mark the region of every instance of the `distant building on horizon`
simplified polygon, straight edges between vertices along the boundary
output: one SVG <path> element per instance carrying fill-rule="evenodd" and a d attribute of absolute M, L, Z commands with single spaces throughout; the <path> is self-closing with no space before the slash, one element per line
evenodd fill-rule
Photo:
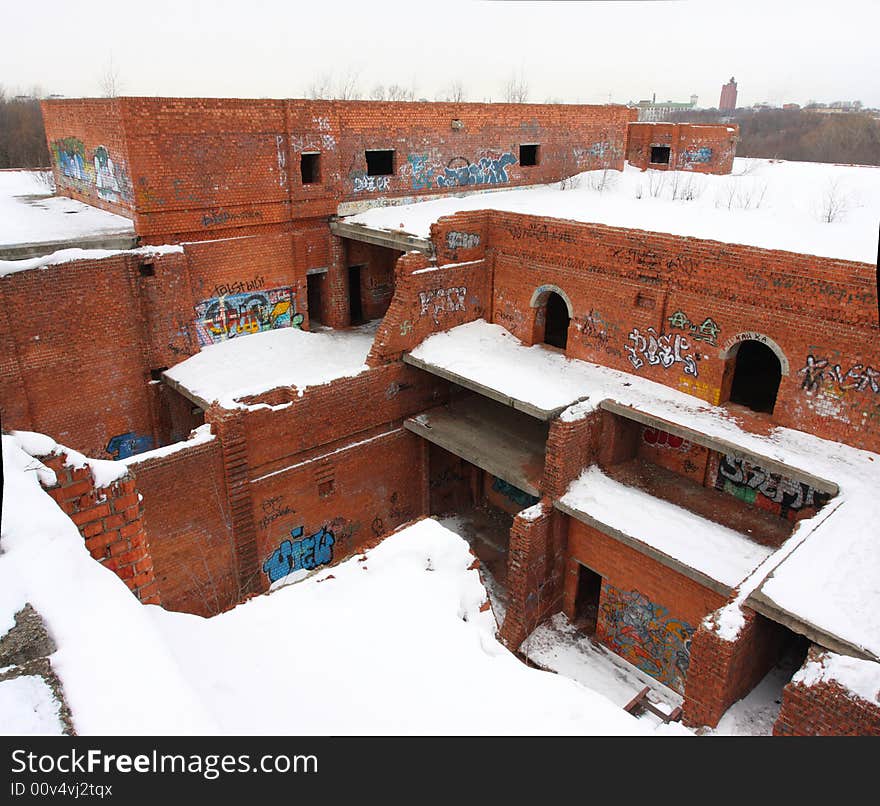
<path fill-rule="evenodd" d="M 690 96 L 690 102 L 675 102 L 668 100 L 664 102 L 657 102 L 655 93 L 652 100 L 641 100 L 636 104 L 630 103 L 630 107 L 638 109 L 639 114 L 638 122 L 657 122 L 668 121 L 674 113 L 693 110 L 697 105 L 698 97 L 695 93 Z"/>
<path fill-rule="evenodd" d="M 733 76 L 730 81 L 722 87 L 719 105 L 719 111 L 724 112 L 731 112 L 736 109 L 737 101 L 737 85 Z"/>

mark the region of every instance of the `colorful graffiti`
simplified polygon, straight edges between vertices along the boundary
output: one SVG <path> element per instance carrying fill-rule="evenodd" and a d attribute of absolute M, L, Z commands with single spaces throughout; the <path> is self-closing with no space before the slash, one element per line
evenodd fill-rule
<path fill-rule="evenodd" d="M 133 186 L 125 169 L 113 161 L 109 149 L 103 145 L 98 146 L 89 154 L 82 140 L 76 137 L 67 137 L 53 141 L 51 148 L 54 161 L 59 168 L 61 185 L 72 186 L 83 192 L 89 192 L 93 187 L 100 198 L 109 202 L 131 204 L 133 200 Z"/>
<path fill-rule="evenodd" d="M 605 319 L 598 310 L 591 309 L 585 316 L 580 326 L 580 330 L 584 340 L 593 339 L 604 345 L 608 342 L 611 333 L 616 333 L 618 329 L 617 325 Z"/>
<path fill-rule="evenodd" d="M 464 311 L 467 288 L 462 286 L 460 287 L 441 288 L 419 293 L 420 307 L 420 317 L 430 313 L 435 323 L 439 324 L 439 318 L 441 314 L 449 312 Z"/>
<path fill-rule="evenodd" d="M 653 327 L 649 327 L 645 336 L 637 328 L 633 329 L 628 337 L 634 344 L 624 346 L 631 364 L 637 370 L 644 366 L 645 362 L 652 366 L 659 365 L 667 369 L 678 363 L 683 364 L 684 373 L 697 377 L 698 373 L 696 362 L 693 356 L 686 354 L 690 347 L 689 342 L 681 335 L 671 335 L 657 334 Z"/>
<path fill-rule="evenodd" d="M 668 318 L 668 322 L 671 328 L 688 331 L 695 340 L 704 341 L 712 345 L 717 345 L 717 339 L 721 330 L 720 326 L 712 319 L 707 317 L 700 325 L 690 321 L 687 315 L 679 309 Z"/>
<path fill-rule="evenodd" d="M 681 157 L 682 162 L 691 163 L 708 163 L 711 161 L 713 152 L 711 148 L 703 146 L 699 148 L 687 149 L 682 152 Z"/>
<path fill-rule="evenodd" d="M 516 164 L 516 157 L 509 151 L 496 157 L 490 156 L 481 157 L 477 162 L 471 163 L 462 157 L 457 157 L 444 169 L 444 173 L 436 177 L 437 186 L 442 188 L 468 186 L 482 184 L 495 184 L 506 183 L 510 180 L 507 172 L 508 166 Z M 452 166 L 452 162 L 463 163 Z"/>
<path fill-rule="evenodd" d="M 816 490 L 807 484 L 768 471 L 758 466 L 729 454 L 721 457 L 715 482 L 715 488 L 727 492 L 748 503 L 762 503 L 757 499 L 760 495 L 764 500 L 762 508 L 770 510 L 784 518 L 805 508 L 820 508 L 828 502 L 830 495 Z"/>
<path fill-rule="evenodd" d="M 298 570 L 312 570 L 332 562 L 333 558 L 334 533 L 325 527 L 306 537 L 302 537 L 304 526 L 298 526 L 290 532 L 292 540 L 284 540 L 263 564 L 263 571 L 268 575 L 270 582 L 274 582 Z"/>
<path fill-rule="evenodd" d="M 450 250 L 474 248 L 479 246 L 481 242 L 481 236 L 477 233 L 451 231 L 446 234 L 446 242 L 447 246 Z"/>
<path fill-rule="evenodd" d="M 225 295 L 205 300 L 194 306 L 197 316 L 195 325 L 200 345 L 206 346 L 239 336 L 287 327 L 300 327 L 304 318 L 302 314 L 295 313 L 295 295 L 290 287 L 264 290 L 258 293 L 246 293 Z"/>
<path fill-rule="evenodd" d="M 808 392 L 816 392 L 822 384 L 843 391 L 854 390 L 860 392 L 869 390 L 875 394 L 880 393 L 880 371 L 860 363 L 854 365 L 844 374 L 840 364 L 831 364 L 828 358 L 817 358 L 811 353 L 806 360 L 805 366 L 799 370 L 798 374 L 804 376 L 801 387 Z"/>
<path fill-rule="evenodd" d="M 522 508 L 527 508 L 537 503 L 540 499 L 495 476 L 492 486 L 493 491 L 498 492 Z"/>
<path fill-rule="evenodd" d="M 644 442 L 649 445 L 662 448 L 667 448 L 684 452 L 688 451 L 691 447 L 691 443 L 687 440 L 681 437 L 653 427 L 644 427 L 642 433 L 642 437 Z"/>
<path fill-rule="evenodd" d="M 427 154 L 420 155 L 416 154 L 410 154 L 407 159 L 410 166 L 411 180 L 412 188 L 416 190 L 429 189 L 433 187 L 434 179 L 434 171 L 433 167 L 429 165 L 429 158 Z"/>
<path fill-rule="evenodd" d="M 682 694 L 690 659 L 690 649 L 694 628 L 686 622 L 672 617 L 667 608 L 652 602 L 637 590 L 623 591 L 603 582 L 601 613 L 598 630 L 600 639 L 615 652 L 637 667 Z"/>
<path fill-rule="evenodd" d="M 142 453 L 153 448 L 154 444 L 153 437 L 146 435 L 139 435 L 133 431 L 113 436 L 109 441 L 105 449 L 107 453 L 114 457 L 114 459 L 119 460 L 127 458 L 134 455 Z"/>

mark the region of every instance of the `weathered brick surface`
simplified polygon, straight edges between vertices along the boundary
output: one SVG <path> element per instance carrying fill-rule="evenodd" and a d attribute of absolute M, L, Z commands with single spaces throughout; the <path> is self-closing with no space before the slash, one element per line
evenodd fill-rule
<path fill-rule="evenodd" d="M 733 166 L 739 129 L 736 124 L 725 125 L 685 124 L 637 122 L 629 124 L 627 131 L 626 158 L 629 163 L 642 169 L 663 170 L 682 170 L 702 173 L 729 174 Z M 670 147 L 669 164 L 651 163 L 651 146 Z"/>

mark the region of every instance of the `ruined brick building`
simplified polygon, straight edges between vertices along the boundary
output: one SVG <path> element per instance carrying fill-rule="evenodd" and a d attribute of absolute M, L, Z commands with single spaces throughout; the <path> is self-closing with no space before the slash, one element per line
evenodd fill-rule
<path fill-rule="evenodd" d="M 209 616 L 288 575 L 345 559 L 410 520 L 478 505 L 493 507 L 510 519 L 503 573 L 508 601 L 500 636 L 514 651 L 545 618 L 562 610 L 580 628 L 683 696 L 686 723 L 711 726 L 793 646 L 813 665 L 832 655 L 877 663 L 878 638 L 834 611 L 843 589 L 870 593 L 877 556 L 829 569 L 806 611 L 790 593 L 815 545 L 854 538 L 861 471 L 880 449 L 876 271 L 869 263 L 474 206 L 432 222 L 429 239 L 397 226 L 370 226 L 351 217 L 382 207 L 389 215 L 421 200 L 557 182 L 582 171 L 634 167 L 725 174 L 733 166 L 736 127 L 634 123 L 636 112 L 620 106 L 590 106 L 122 98 L 44 101 L 43 109 L 58 192 L 132 220 L 131 233 L 67 246 L 116 248 L 45 259 L 0 277 L 0 394 L 4 429 L 37 430 L 86 455 L 126 461 L 128 477 L 97 491 L 89 472 L 68 471 L 52 494 L 78 523 L 93 556 L 121 575 L 142 600 Z M 352 332 L 369 339 L 365 360 L 325 383 L 242 385 L 225 357 L 226 381 L 206 382 L 195 363 L 227 343 L 267 344 L 270 333 L 297 330 L 326 336 L 320 361 L 334 362 L 332 334 Z M 834 679 L 788 684 L 776 733 L 880 733 L 880 707 Z M 567 358 L 570 387 L 542 401 L 490 379 L 531 372 L 536 388 Z M 448 331 L 450 349 L 479 334 L 488 365 L 473 372 L 439 358 L 431 337 Z M 662 520 L 673 504 L 684 539 L 652 528 L 643 514 Z M 295 379 L 297 353 L 267 357 Z M 834 465 L 835 443 L 853 447 L 851 464 Z M 186 439 L 206 423 L 213 439 Z M 787 429 L 776 447 L 766 437 L 772 428 Z"/>

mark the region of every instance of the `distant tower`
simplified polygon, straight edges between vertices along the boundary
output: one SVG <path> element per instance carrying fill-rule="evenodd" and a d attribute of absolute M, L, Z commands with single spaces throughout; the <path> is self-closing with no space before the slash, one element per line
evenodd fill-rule
<path fill-rule="evenodd" d="M 692 107 L 696 108 L 698 103 L 698 97 L 695 93 L 690 96 L 690 102 Z"/>
<path fill-rule="evenodd" d="M 729 83 L 722 87 L 719 107 L 719 111 L 724 112 L 731 112 L 736 109 L 737 95 L 737 85 L 735 80 L 732 76 Z"/>

